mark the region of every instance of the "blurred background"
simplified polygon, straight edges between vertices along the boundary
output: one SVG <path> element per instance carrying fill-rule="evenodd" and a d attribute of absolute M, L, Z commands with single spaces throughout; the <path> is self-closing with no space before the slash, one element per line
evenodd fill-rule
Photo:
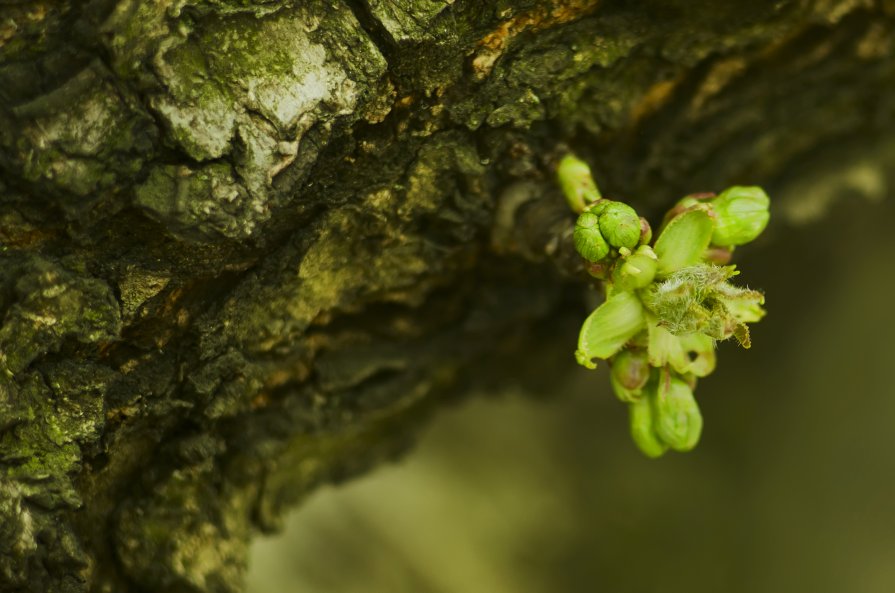
<path fill-rule="evenodd" d="M 377 470 L 342 487 L 319 489 L 292 515 L 283 534 L 254 542 L 248 584 L 251 593 L 471 593 L 684 592 L 891 593 L 895 588 L 895 203 L 888 198 L 892 168 L 845 164 L 821 184 L 811 185 L 802 175 L 776 189 L 787 198 L 778 202 L 767 237 L 737 252 L 741 283 L 766 290 L 769 315 L 753 328 L 753 348 L 746 352 L 731 342 L 720 345 L 718 371 L 701 382 L 696 393 L 706 424 L 696 451 L 648 460 L 637 451 L 627 432 L 627 411 L 610 393 L 605 365 L 593 373 L 571 363 L 576 335 L 568 335 L 570 367 L 557 370 L 555 395 L 543 400 L 516 393 L 482 394 L 438 414 L 413 450 L 400 463 Z"/>

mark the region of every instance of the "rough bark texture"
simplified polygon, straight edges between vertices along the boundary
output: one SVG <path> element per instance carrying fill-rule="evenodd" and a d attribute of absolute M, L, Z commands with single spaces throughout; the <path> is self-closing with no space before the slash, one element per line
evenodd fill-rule
<path fill-rule="evenodd" d="M 570 360 L 575 330 L 563 320 L 581 315 L 580 284 L 567 261 L 563 231 L 570 222 L 551 179 L 551 164 L 565 143 L 593 163 L 602 187 L 651 214 L 685 192 L 716 189 L 733 182 L 806 189 L 818 169 L 847 173 L 855 147 L 891 155 L 895 110 L 895 3 L 856 0 L 699 2 L 544 0 L 182 0 L 0 1 L 0 584 L 1 591 L 240 591 L 247 542 L 253 533 L 275 529 L 283 512 L 316 485 L 350 476 L 400 451 L 430 410 L 471 383 L 532 378 L 555 360 Z M 820 203 L 793 190 L 778 205 L 799 217 Z M 548 345 L 559 334 L 566 346 Z"/>

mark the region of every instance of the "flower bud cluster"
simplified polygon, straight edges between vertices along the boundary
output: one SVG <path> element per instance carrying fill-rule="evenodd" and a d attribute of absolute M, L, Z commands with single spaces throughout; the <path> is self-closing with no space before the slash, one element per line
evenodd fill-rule
<path fill-rule="evenodd" d="M 719 194 L 695 194 L 684 198 L 668 212 L 654 242 L 649 224 L 627 204 L 602 198 L 585 163 L 571 156 L 564 158 L 557 173 L 568 203 L 579 215 L 574 232 L 575 247 L 581 256 L 601 272 L 607 299 L 587 317 L 580 331 L 576 360 L 586 368 L 596 368 L 595 358 L 609 361 L 611 386 L 619 399 L 629 405 L 631 438 L 648 457 L 658 457 L 668 450 L 689 451 L 697 444 L 702 428 L 702 416 L 693 394 L 698 379 L 715 370 L 715 342 L 733 337 L 745 348 L 751 347 L 747 324 L 759 321 L 765 315 L 763 293 L 731 284 L 730 279 L 738 274 L 735 266 L 725 266 L 734 248 L 756 239 L 769 221 L 769 199 L 761 187 L 732 187 Z"/>

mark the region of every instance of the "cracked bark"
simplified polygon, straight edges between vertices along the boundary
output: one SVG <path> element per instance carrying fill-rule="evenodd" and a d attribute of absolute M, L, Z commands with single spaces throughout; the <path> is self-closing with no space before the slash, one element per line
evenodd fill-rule
<path fill-rule="evenodd" d="M 603 189 L 654 215 L 682 194 L 737 183 L 764 184 L 776 199 L 777 221 L 798 222 L 817 215 L 838 187 L 876 198 L 892 186 L 895 3 L 846 0 L 711 3 L 555 1 L 369 0 L 299 2 L 46 0 L 0 5 L 0 580 L 1 591 L 240 591 L 247 542 L 254 533 L 275 530 L 283 513 L 317 485 L 349 477 L 401 452 L 433 409 L 472 387 L 517 380 L 531 390 L 549 392 L 551 375 L 570 365 L 575 324 L 583 314 L 582 284 L 562 237 L 570 221 L 550 177 L 555 156 L 569 145 L 593 164 Z"/>

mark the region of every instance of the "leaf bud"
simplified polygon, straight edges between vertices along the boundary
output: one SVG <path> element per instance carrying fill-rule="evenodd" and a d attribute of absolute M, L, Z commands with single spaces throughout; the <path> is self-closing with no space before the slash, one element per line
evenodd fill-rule
<path fill-rule="evenodd" d="M 610 377 L 617 394 L 622 401 L 632 401 L 640 398 L 641 391 L 646 384 L 650 377 L 651 368 L 645 351 L 625 349 L 621 351 L 612 358 Z"/>
<path fill-rule="evenodd" d="M 762 188 L 755 186 L 746 187 L 740 186 L 735 186 L 725 190 L 716 198 L 712 200 L 711 204 L 715 219 L 715 226 L 712 238 L 712 243 L 720 246 L 735 246 L 744 244 L 752 241 L 765 229 L 769 220 L 769 198 Z"/>
<path fill-rule="evenodd" d="M 648 245 L 641 245 L 636 252 L 623 259 L 618 260 L 614 268 L 612 276 L 613 283 L 620 289 L 629 291 L 644 288 L 652 282 L 656 274 L 658 265 L 658 259 L 653 250 Z"/>

